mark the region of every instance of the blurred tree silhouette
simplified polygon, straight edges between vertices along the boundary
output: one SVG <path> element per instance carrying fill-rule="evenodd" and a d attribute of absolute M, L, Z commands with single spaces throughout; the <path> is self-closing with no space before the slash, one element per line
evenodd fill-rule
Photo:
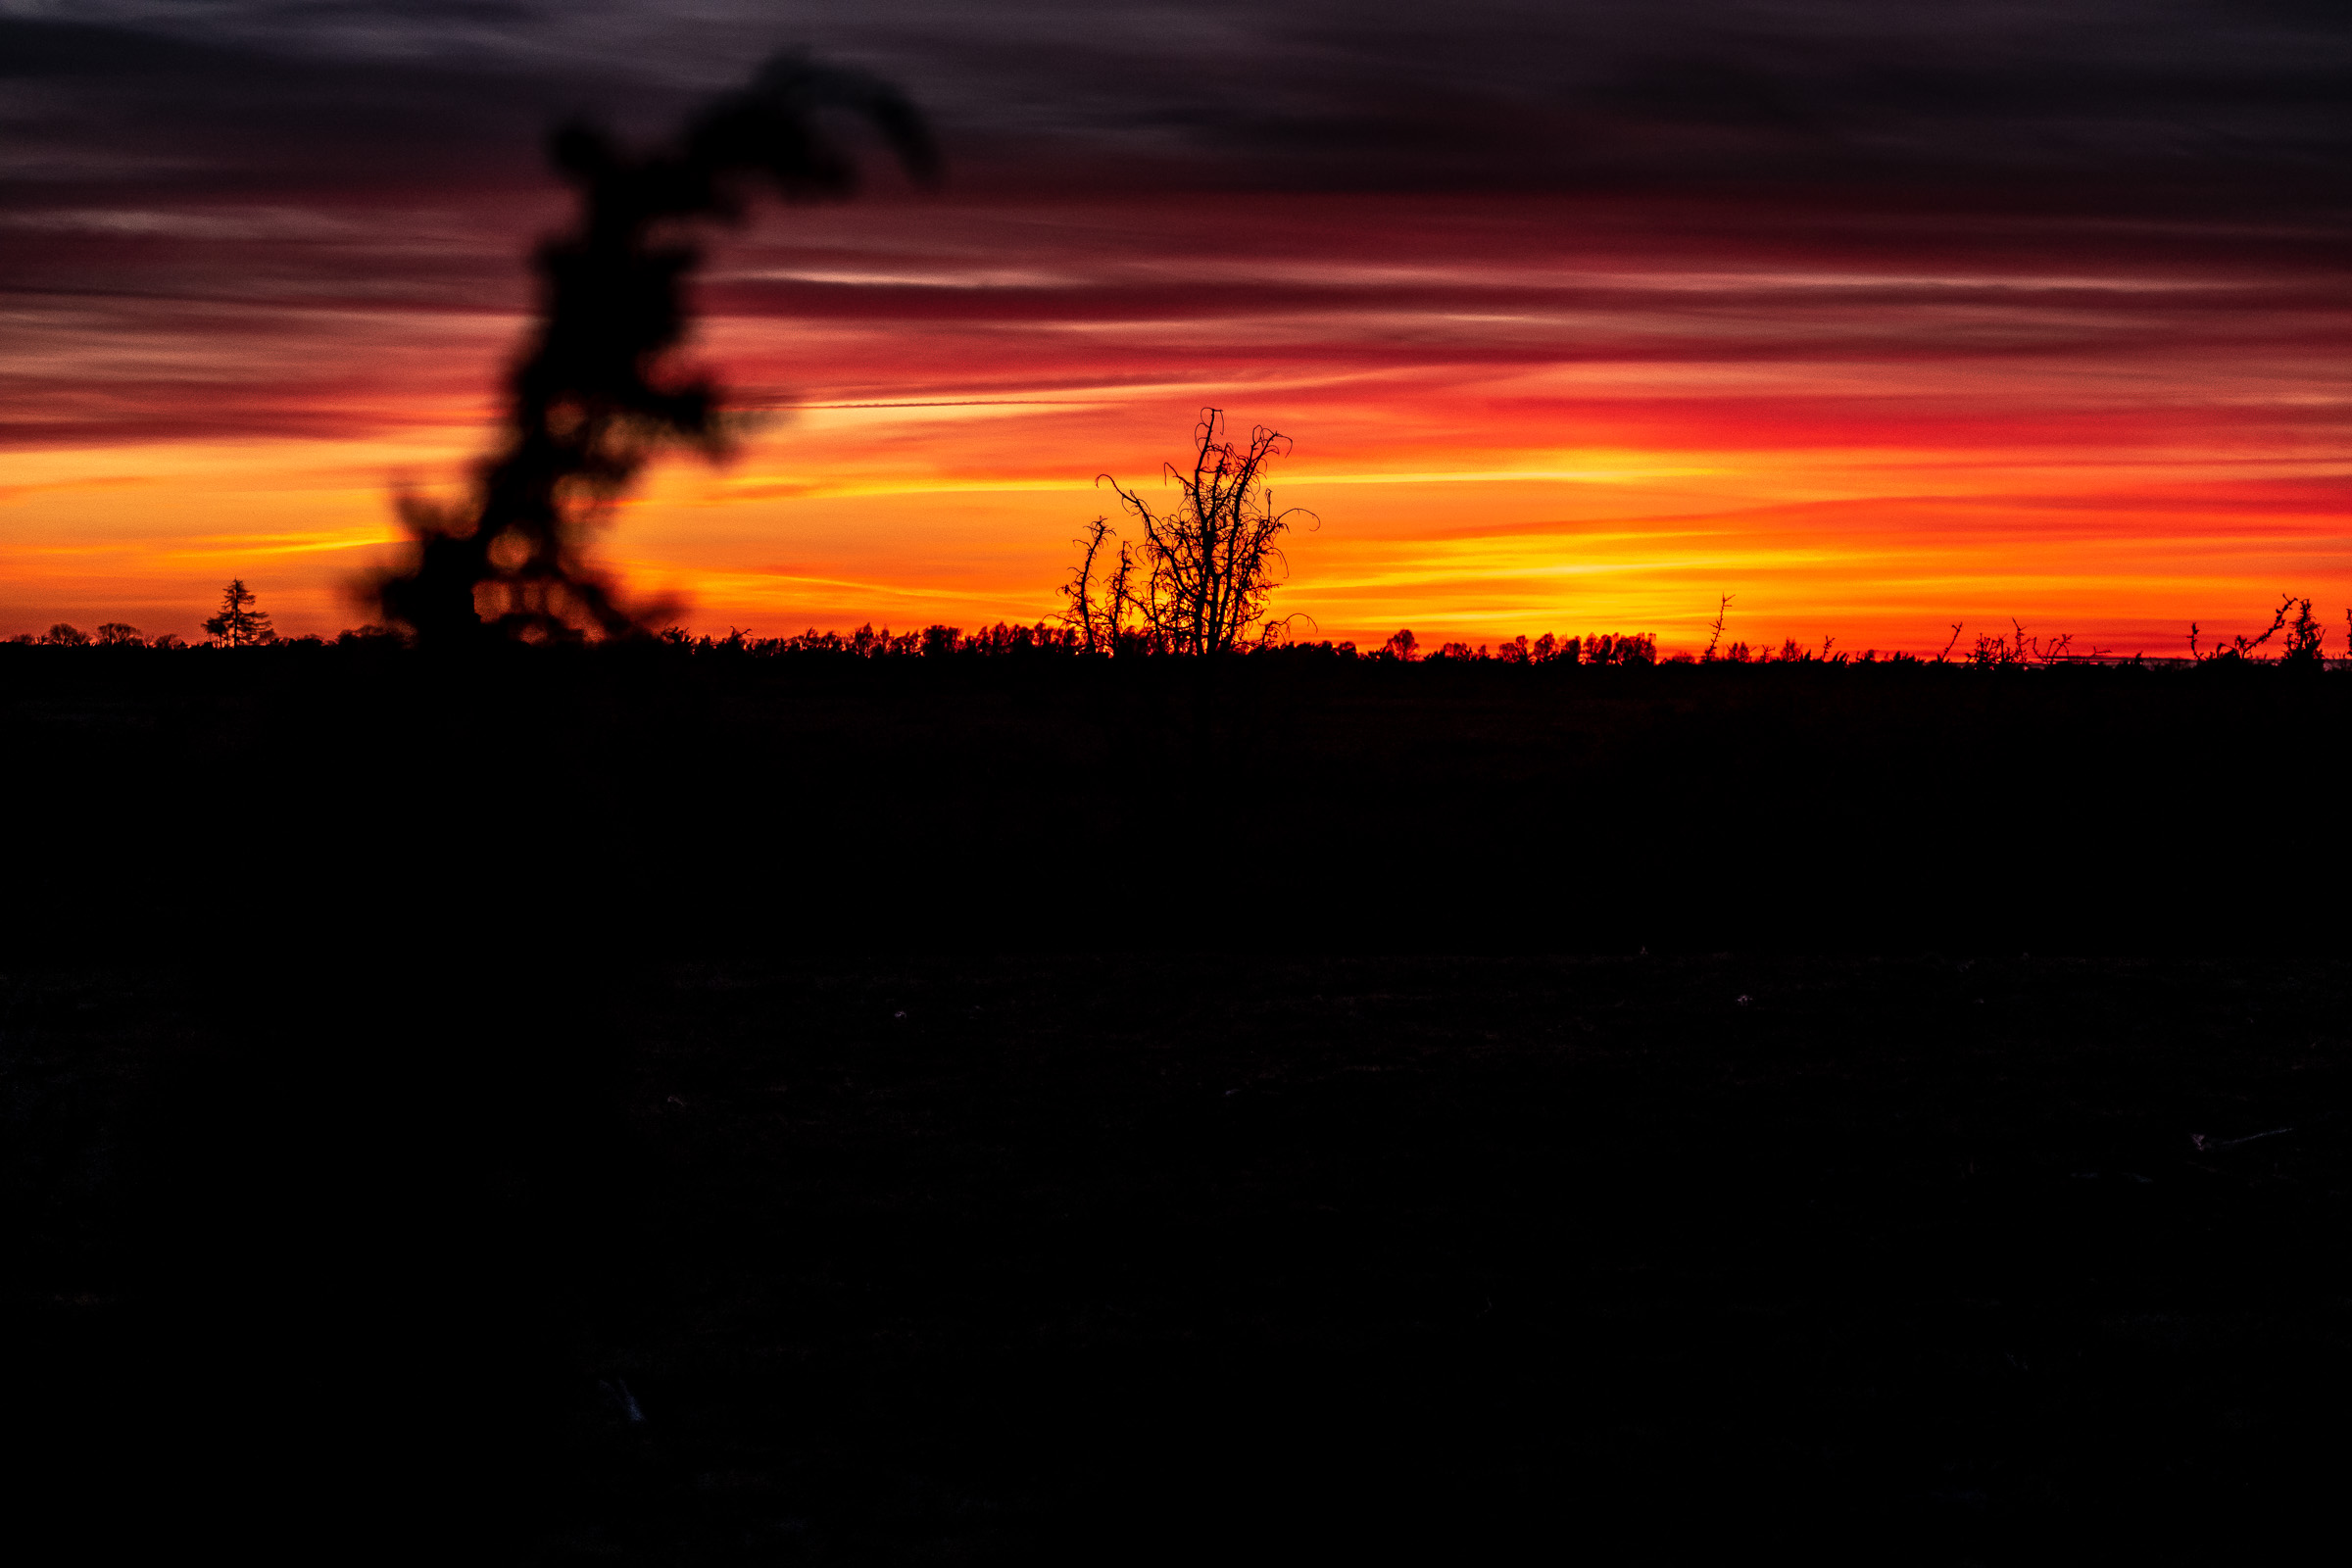
<path fill-rule="evenodd" d="M 91 639 L 87 634 L 69 623 L 59 622 L 54 624 L 38 639 L 41 644 L 51 646 L 68 646 L 76 647 L 88 645 Z"/>
<path fill-rule="evenodd" d="M 634 159 L 598 129 L 574 123 L 556 134 L 551 157 L 581 194 L 578 226 L 538 251 L 543 302 L 537 337 L 512 377 L 505 446 L 483 464 L 473 498 L 452 506 L 405 496 L 399 508 L 416 546 L 410 564 L 368 585 L 384 617 L 432 644 L 471 640 L 487 625 L 503 636 L 538 639 L 642 631 L 648 612 L 632 612 L 583 556 L 586 534 L 651 457 L 665 446 L 683 446 L 718 460 L 731 444 L 719 389 L 710 378 L 683 372 L 668 359 L 689 326 L 681 286 L 701 253 L 676 237 L 680 223 L 741 219 L 747 180 L 763 179 L 789 200 L 846 196 L 856 185 L 856 167 L 822 132 L 817 112 L 838 107 L 872 122 L 915 177 L 931 178 L 938 163 L 928 131 L 907 100 L 877 79 L 785 56 L 768 61 L 746 88 L 711 103 L 689 122 L 677 149 Z"/>
<path fill-rule="evenodd" d="M 220 644 L 231 647 L 262 646 L 277 640 L 269 615 L 253 611 L 257 598 L 239 578 L 224 586 L 220 612 L 203 622 L 203 629 Z"/>
<path fill-rule="evenodd" d="M 119 621 L 110 621 L 101 624 L 97 629 L 96 643 L 106 646 L 142 646 L 144 641 L 137 627 Z"/>

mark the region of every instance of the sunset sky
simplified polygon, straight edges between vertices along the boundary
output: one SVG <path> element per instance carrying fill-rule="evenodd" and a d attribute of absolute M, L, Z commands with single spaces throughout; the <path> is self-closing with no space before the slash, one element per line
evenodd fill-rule
<path fill-rule="evenodd" d="M 711 245 L 696 350 L 762 418 L 730 466 L 665 461 L 604 534 L 602 552 L 636 592 L 676 596 L 699 630 L 981 623 L 1052 615 L 1076 535 L 1111 499 L 1095 475 L 1148 481 L 1208 404 L 1296 439 L 1275 493 L 1323 519 L 1296 540 L 1278 604 L 1337 639 L 1643 631 L 1693 647 L 1727 592 L 1734 637 L 1934 651 L 1957 622 L 2129 652 L 2179 653 L 2187 627 L 2256 629 L 2282 591 L 2314 597 L 2340 654 L 2352 592 L 2352 8 L 2324 3 L 1755 4 L 1073 4 L 194 0 L 0 1 L 0 635 L 114 619 L 191 637 L 228 576 L 250 582 L 282 630 L 330 632 L 364 618 L 344 588 L 394 543 L 393 489 L 454 490 L 494 429 L 498 376 L 529 320 L 528 249 L 569 210 L 539 150 L 551 123 L 583 113 L 647 143 L 782 45 L 885 74 L 931 113 L 950 164 L 938 192 L 912 191 L 875 155 L 868 190 L 850 205 L 767 207 Z"/>

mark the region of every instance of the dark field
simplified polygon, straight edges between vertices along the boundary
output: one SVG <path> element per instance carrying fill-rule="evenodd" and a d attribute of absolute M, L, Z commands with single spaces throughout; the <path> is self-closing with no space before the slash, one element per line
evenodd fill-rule
<path fill-rule="evenodd" d="M 324 652 L 114 665 L 67 654 L 5 675 L 20 820 L 54 827 L 24 850 L 20 940 L 0 991 L 10 1333 L 36 1452 L 15 1479 L 97 1559 L 220 1543 L 247 1559 L 776 1562 L 1644 1557 L 1714 1548 L 1893 1560 L 2278 1558 L 2340 1489 L 2352 1309 L 2344 1232 L 2352 965 L 2337 958 L 2339 683 L 2273 672 L 1819 670 L 1487 671 L 1260 665 L 1202 709 L 1183 670 L 519 662 L 471 672 Z"/>
<path fill-rule="evenodd" d="M 0 647 L 0 717 L 16 753 L 1 789 L 23 832 L 9 915 L 28 942 L 162 945 L 374 927 L 514 940 L 546 924 L 697 955 L 733 942 L 925 949 L 1594 950 L 2331 951 L 2346 930 L 2344 780 L 2352 777 L 2352 671 L 1784 664 L 1606 668 L 1344 662 L 1303 653 L 1234 661 L 694 656 L 658 646 L 434 662 L 372 647 L 177 652 Z"/>

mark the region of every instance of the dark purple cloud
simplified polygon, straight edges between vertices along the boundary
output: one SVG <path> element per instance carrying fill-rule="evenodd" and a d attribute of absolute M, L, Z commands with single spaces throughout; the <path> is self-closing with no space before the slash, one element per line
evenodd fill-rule
<path fill-rule="evenodd" d="M 1028 320 L 1216 319 L 1250 311 L 1626 313 L 1580 282 L 1537 277 L 1550 256 L 1621 244 L 1630 269 L 1835 259 L 1844 271 L 2211 273 L 2216 290 L 2134 295 L 2121 311 L 2048 294 L 2018 313 L 1959 297 L 1939 350 L 2057 352 L 2068 332 L 2101 354 L 2128 353 L 2131 334 L 2300 332 L 2341 280 L 2352 145 L 2352 8 L 2278 0 L 2094 0 L 1896 7 L 1880 0 L 1642 0 L 1639 3 L 936 3 L 556 0 L 368 4 L 322 0 L 0 0 L 0 440 L 44 442 L 150 432 L 351 430 L 412 399 L 488 387 L 497 357 L 452 363 L 444 324 L 403 333 L 387 318 L 512 316 L 529 303 L 523 253 L 564 212 L 539 148 L 554 120 L 584 111 L 643 137 L 783 43 L 894 78 L 931 111 L 950 155 L 952 220 L 848 230 L 827 282 L 806 230 L 760 231 L 777 255 L 718 271 L 710 298 L 734 311 L 979 331 Z M 1355 353 L 1547 358 L 1627 350 L 1566 327 L 1430 344 L 1365 337 Z M 1774 353 L 1770 323 L 1729 283 L 1641 349 L 1655 357 L 1717 311 L 1706 356 Z M 1223 193 L 1361 196 L 1322 226 L 1232 220 Z M 1413 261 L 1418 281 L 1300 276 L 1316 258 Z M 1105 226 L 986 221 L 986 214 L 1092 201 L 1117 219 Z M 1785 335 L 1825 354 L 1813 316 L 1871 311 L 1851 290 L 1827 304 L 1788 299 Z M 1461 208 L 1457 228 L 1427 203 L 1465 193 L 1500 200 Z M 961 267 L 999 278 L 983 288 L 934 286 Z M 1918 330 L 1916 300 L 1878 313 Z M 1640 236 L 1590 231 L 1607 214 Z M 847 385 L 820 365 L 799 384 Z"/>
<path fill-rule="evenodd" d="M 641 128 L 667 122 L 678 104 L 722 85 L 779 43 L 888 73 L 923 100 L 987 176 L 1018 178 L 1024 162 L 1151 178 L 1315 188 L 1586 187 L 1592 184 L 1936 187 L 1984 198 L 2043 186 L 2129 202 L 2134 190 L 2341 202 L 2332 192 L 2352 136 L 2352 11 L 2299 0 L 2085 0 L 1901 7 L 1877 1 L 1402 4 L 1382 0 L 1157 4 L 710 3 L 689 8 L 616 0 L 422 4 L 19 2 L 0 11 L 0 54 L 14 179 L 177 170 L 197 181 L 308 174 L 393 181 L 462 170 L 517 171 L 548 112 L 591 105 Z"/>

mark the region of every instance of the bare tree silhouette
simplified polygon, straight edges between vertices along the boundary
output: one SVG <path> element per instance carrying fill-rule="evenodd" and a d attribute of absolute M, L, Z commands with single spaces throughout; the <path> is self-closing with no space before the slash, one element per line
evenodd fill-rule
<path fill-rule="evenodd" d="M 1088 525 L 1081 561 L 1060 592 L 1070 603 L 1062 618 L 1078 634 L 1080 651 L 1091 654 L 1118 652 L 1122 638 L 1134 635 L 1127 630 L 1128 612 L 1139 609 L 1132 592 L 1133 549 L 1128 542 L 1118 540 L 1115 567 L 1102 559 L 1102 550 L 1116 537 L 1107 517 L 1099 516 Z"/>
<path fill-rule="evenodd" d="M 1713 662 L 1718 656 L 1718 649 L 1725 631 L 1729 606 L 1735 596 L 1727 593 L 1721 596 L 1718 614 L 1709 629 L 1710 633 L 1708 645 L 1699 658 L 1702 662 Z"/>
<path fill-rule="evenodd" d="M 709 377 L 682 371 L 669 358 L 690 323 L 680 285 L 701 259 L 698 248 L 677 238 L 677 224 L 741 220 L 750 183 L 766 181 L 789 201 L 847 196 L 856 187 L 857 166 L 826 134 L 818 115 L 832 108 L 871 121 L 915 178 L 933 178 L 939 161 L 924 122 L 900 92 L 872 77 L 784 55 L 767 62 L 744 89 L 713 102 L 690 120 L 675 149 L 631 158 L 599 129 L 575 122 L 554 136 L 552 161 L 580 190 L 578 226 L 539 249 L 543 311 L 535 339 L 512 377 L 504 446 L 482 464 L 473 497 L 452 506 L 405 495 L 399 509 L 415 543 L 411 562 L 364 586 L 385 616 L 432 644 L 463 642 L 485 632 L 529 639 L 632 633 L 646 624 L 583 555 L 587 534 L 649 460 L 664 446 L 682 446 L 716 461 L 731 445 L 720 390 Z"/>
<path fill-rule="evenodd" d="M 102 646 L 141 646 L 145 642 L 136 626 L 117 621 L 100 623 L 94 640 Z"/>
<path fill-rule="evenodd" d="M 1168 464 L 1162 472 L 1182 490 L 1182 502 L 1163 514 L 1105 474 L 1097 483 L 1107 482 L 1144 528 L 1143 555 L 1147 580 L 1139 608 L 1156 642 L 1170 651 L 1200 656 L 1231 652 L 1252 631 L 1268 640 L 1278 624 L 1266 619 L 1265 603 L 1276 581 L 1274 567 L 1284 560 L 1278 542 L 1295 515 L 1314 515 L 1301 509 L 1275 511 L 1264 476 L 1268 462 L 1291 451 L 1289 438 L 1264 426 L 1253 427 L 1246 446 L 1224 438 L 1224 414 L 1213 408 L 1203 409 L 1196 431 L 1197 457 L 1190 474 Z M 1068 591 L 1075 603 L 1102 604 L 1090 585 L 1107 523 L 1099 518 L 1077 580 Z M 1105 610 L 1115 630 L 1124 590 Z M 1129 560 L 1123 548 L 1118 581 L 1123 585 Z"/>

